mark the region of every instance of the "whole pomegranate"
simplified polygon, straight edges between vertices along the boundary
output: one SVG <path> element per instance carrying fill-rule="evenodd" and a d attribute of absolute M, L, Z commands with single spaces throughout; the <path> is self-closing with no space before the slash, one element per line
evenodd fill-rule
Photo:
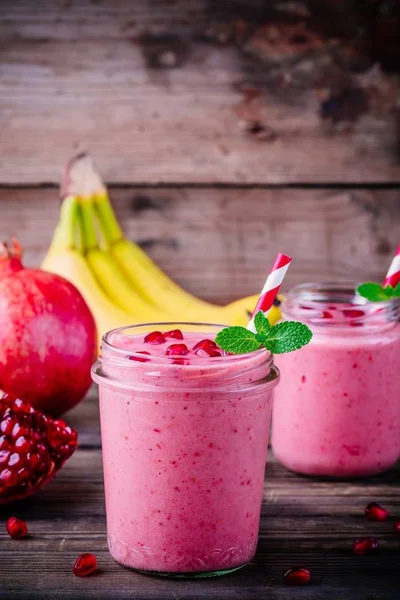
<path fill-rule="evenodd" d="M 83 398 L 91 383 L 90 369 L 96 353 L 96 327 L 91 313 L 81 294 L 70 282 L 59 276 L 37 269 L 24 268 L 21 262 L 21 249 L 17 241 L 13 239 L 13 247 L 9 248 L 6 244 L 0 244 L 0 388 L 26 401 L 50 415 L 57 416 L 75 405 Z"/>
<path fill-rule="evenodd" d="M 0 504 L 23 498 L 30 495 L 50 480 L 72 454 L 77 446 L 77 432 L 60 419 L 54 420 L 28 404 L 0 390 Z"/>

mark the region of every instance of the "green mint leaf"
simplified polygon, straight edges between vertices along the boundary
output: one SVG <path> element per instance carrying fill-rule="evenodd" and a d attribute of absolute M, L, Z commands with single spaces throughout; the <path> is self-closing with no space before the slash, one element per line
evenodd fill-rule
<path fill-rule="evenodd" d="M 258 334 L 263 335 L 261 334 L 266 334 L 270 331 L 271 326 L 268 319 L 261 310 L 256 315 L 254 319 L 254 324 Z M 264 340 L 260 340 L 261 342 Z"/>
<path fill-rule="evenodd" d="M 400 283 L 398 283 L 393 290 L 392 295 L 394 297 L 400 297 Z"/>
<path fill-rule="evenodd" d="M 304 346 L 309 343 L 312 337 L 312 332 L 305 324 L 292 321 L 286 321 L 275 325 L 270 329 L 263 343 L 266 348 L 273 354 L 280 354 L 294 351 Z"/>
<path fill-rule="evenodd" d="M 233 354 L 239 354 L 246 353 L 258 350 L 260 348 L 261 344 L 256 338 L 254 333 L 244 327 L 236 326 L 230 327 L 221 330 L 216 336 L 215 341 L 220 348 Z"/>
<path fill-rule="evenodd" d="M 261 344 L 259 345 L 263 345 L 265 340 L 267 336 L 267 334 L 263 333 L 256 333 L 255 335 L 255 339 Z"/>
<path fill-rule="evenodd" d="M 359 286 L 357 289 L 358 294 L 372 302 L 376 302 L 385 301 L 392 297 L 393 289 L 390 285 L 384 288 L 380 284 L 372 282 L 368 282 Z"/>

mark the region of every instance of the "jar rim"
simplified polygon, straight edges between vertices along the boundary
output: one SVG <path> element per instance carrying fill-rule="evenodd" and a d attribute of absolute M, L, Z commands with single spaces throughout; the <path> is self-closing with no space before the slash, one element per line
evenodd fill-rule
<path fill-rule="evenodd" d="M 367 326 L 376 329 L 393 325 L 398 320 L 400 312 L 400 297 L 377 302 L 373 302 L 357 294 L 357 287 L 362 283 L 348 280 L 343 281 L 307 282 L 293 287 L 288 293 L 282 308 L 283 314 L 315 326 L 324 326 L 337 329 L 349 326 Z"/>
<path fill-rule="evenodd" d="M 124 326 L 113 329 L 105 333 L 102 337 L 102 349 L 104 344 L 106 348 L 121 356 L 131 355 L 141 357 L 140 353 L 136 353 L 131 350 L 128 351 L 111 343 L 109 338 L 114 335 L 123 334 L 124 331 L 129 330 L 138 331 L 143 328 L 149 328 L 149 331 L 157 329 L 163 329 L 168 330 L 178 328 L 181 326 L 188 326 L 213 328 L 222 329 L 229 325 L 201 322 L 181 321 L 163 321 L 161 322 L 151 322 Z M 230 361 L 230 363 L 252 357 L 263 355 L 268 356 L 272 360 L 272 354 L 264 348 L 248 353 L 223 355 L 219 357 L 201 358 L 196 357 L 191 357 L 191 361 L 196 361 L 192 364 L 209 364 L 211 360 L 215 364 L 216 360 L 220 364 L 224 361 Z M 162 357 L 158 356 L 154 357 L 150 356 L 148 360 L 160 364 L 168 364 L 172 361 L 167 357 Z"/>
<path fill-rule="evenodd" d="M 191 322 L 159 322 L 157 323 L 145 323 L 116 328 L 106 333 L 102 339 L 102 353 L 92 368 L 92 378 L 100 385 L 126 390 L 182 392 L 182 388 L 188 390 L 211 389 L 219 394 L 244 392 L 263 387 L 273 387 L 279 382 L 279 372 L 273 363 L 273 355 L 264 348 L 250 353 L 207 358 L 191 356 L 187 364 L 174 364 L 174 357 L 148 355 L 143 362 L 143 354 L 135 353 L 112 342 L 112 336 L 143 333 L 156 330 L 167 331 L 180 326 L 192 331 L 196 327 L 202 335 L 220 330 L 226 326 L 219 324 Z M 126 360 L 132 357 L 139 358 L 139 360 Z"/>

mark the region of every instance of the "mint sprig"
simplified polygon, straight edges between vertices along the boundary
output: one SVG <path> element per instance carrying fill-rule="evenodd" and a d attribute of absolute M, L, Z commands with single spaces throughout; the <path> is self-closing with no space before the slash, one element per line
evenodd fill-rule
<path fill-rule="evenodd" d="M 219 347 L 227 352 L 234 354 L 241 354 L 255 351 L 263 346 L 273 354 L 280 354 L 294 351 L 304 346 L 309 343 L 312 337 L 312 332 L 306 325 L 298 322 L 291 321 L 287 321 L 271 326 L 267 318 L 261 310 L 255 316 L 254 323 L 256 330 L 256 334 L 246 328 L 237 326 L 225 328 L 217 334 L 215 340 Z"/>
<path fill-rule="evenodd" d="M 400 297 L 400 283 L 394 288 L 390 285 L 384 287 L 378 283 L 372 282 L 368 282 L 358 286 L 357 291 L 358 294 L 372 302 L 378 302 L 390 300 L 391 298 Z"/>

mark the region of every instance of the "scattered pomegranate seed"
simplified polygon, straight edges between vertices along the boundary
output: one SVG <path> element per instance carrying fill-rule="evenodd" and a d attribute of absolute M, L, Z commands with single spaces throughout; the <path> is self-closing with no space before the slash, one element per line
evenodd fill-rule
<path fill-rule="evenodd" d="M 166 332 L 163 334 L 165 338 L 172 338 L 176 339 L 183 340 L 184 338 L 182 331 L 178 329 L 174 329 L 176 330 L 173 330 Z"/>
<path fill-rule="evenodd" d="M 73 574 L 79 577 L 84 577 L 91 574 L 96 570 L 97 564 L 96 557 L 91 553 L 83 553 L 77 558 L 73 566 Z"/>
<path fill-rule="evenodd" d="M 366 538 L 361 538 L 354 541 L 352 548 L 354 553 L 358 555 L 362 555 L 373 554 L 378 550 L 378 541 L 373 537 L 368 537 Z"/>
<path fill-rule="evenodd" d="M 365 514 L 369 520 L 382 521 L 387 520 L 389 516 L 389 512 L 384 508 L 375 502 L 371 502 L 366 506 L 365 510 Z"/>
<path fill-rule="evenodd" d="M 131 356 L 133 355 L 127 357 L 129 358 L 127 359 L 139 362 L 147 362 L 149 359 L 142 357 L 144 358 L 141 358 L 137 356 Z M 151 355 L 149 352 L 145 351 L 139 351 L 135 354 L 139 354 L 151 356 Z"/>
<path fill-rule="evenodd" d="M 25 521 L 16 517 L 12 516 L 7 520 L 6 525 L 6 529 L 10 537 L 14 539 L 20 539 L 26 537 L 28 533 L 27 525 Z"/>
<path fill-rule="evenodd" d="M 214 357 L 219 357 L 221 356 L 221 352 L 213 348 L 207 348 L 209 349 L 203 348 L 198 348 L 194 353 L 198 356 L 203 358 Z"/>
<path fill-rule="evenodd" d="M 282 576 L 285 584 L 287 585 L 298 586 L 306 585 L 310 582 L 311 578 L 311 573 L 307 568 L 301 567 L 293 567 L 283 572 Z"/>
<path fill-rule="evenodd" d="M 330 312 L 326 311 L 323 311 L 322 316 L 322 318 L 329 319 L 333 318 L 333 316 Z"/>
<path fill-rule="evenodd" d="M 396 520 L 393 526 L 394 529 L 396 533 L 400 534 L 400 520 Z"/>
<path fill-rule="evenodd" d="M 342 311 L 344 316 L 350 318 L 357 318 L 362 317 L 365 315 L 364 311 L 356 309 L 343 309 L 343 311 Z"/>
<path fill-rule="evenodd" d="M 154 345 L 158 345 L 166 342 L 166 340 L 164 336 L 161 332 L 157 331 L 154 331 L 145 336 L 144 341 L 146 343 L 148 343 Z"/>
<path fill-rule="evenodd" d="M 196 354 L 196 350 L 201 349 L 207 350 L 212 349 L 217 350 L 218 348 L 217 344 L 212 340 L 208 339 L 204 339 L 195 344 L 193 348 L 193 350 Z"/>
<path fill-rule="evenodd" d="M 166 355 L 169 356 L 173 356 L 177 355 L 184 356 L 188 354 L 189 350 L 185 344 L 171 344 L 166 350 Z"/>

